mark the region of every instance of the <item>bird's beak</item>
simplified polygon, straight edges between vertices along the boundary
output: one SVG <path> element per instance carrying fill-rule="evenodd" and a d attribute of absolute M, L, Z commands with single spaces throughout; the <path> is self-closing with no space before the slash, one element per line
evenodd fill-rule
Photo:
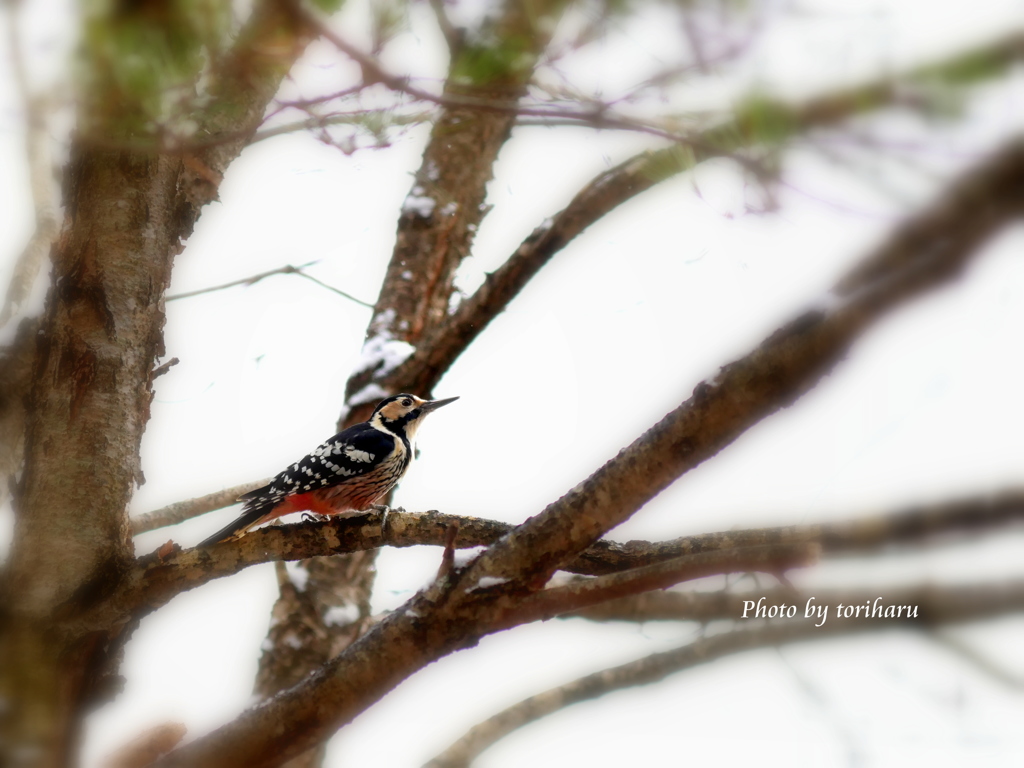
<path fill-rule="evenodd" d="M 438 400 L 428 401 L 421 405 L 420 408 L 424 413 L 429 412 L 458 400 L 459 396 L 450 398 Z"/>

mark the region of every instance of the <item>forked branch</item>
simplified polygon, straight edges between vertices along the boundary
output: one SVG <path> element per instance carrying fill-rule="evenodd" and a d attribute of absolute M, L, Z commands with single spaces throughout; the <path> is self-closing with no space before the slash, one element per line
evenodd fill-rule
<path fill-rule="evenodd" d="M 464 569 L 436 582 L 377 624 L 358 641 L 299 684 L 240 716 L 233 722 L 161 759 L 158 766 L 269 766 L 316 745 L 423 666 L 455 650 L 472 645 L 528 595 L 542 588 L 552 572 L 568 563 L 685 472 L 717 453 L 751 426 L 788 405 L 814 386 L 844 355 L 853 341 L 891 309 L 957 276 L 986 239 L 1024 213 L 1024 144 L 1014 141 L 956 181 L 939 201 L 899 227 L 888 242 L 838 285 L 828 306 L 807 313 L 779 329 L 748 355 L 722 368 L 713 380 L 697 385 L 692 397 L 567 494 L 493 544 Z M 500 590 L 476 589 L 487 579 L 507 580 Z"/>
<path fill-rule="evenodd" d="M 685 145 L 676 144 L 654 151 L 645 151 L 596 176 L 561 210 L 539 225 L 457 310 L 448 322 L 418 346 L 416 352 L 387 378 L 392 391 L 424 391 L 426 382 L 435 381 L 527 284 L 560 250 L 608 213 L 661 182 L 685 172 L 709 158 L 734 155 L 743 149 L 767 143 L 776 145 L 819 128 L 834 126 L 852 117 L 899 103 L 908 94 L 908 84 L 946 80 L 962 83 L 996 75 L 1024 56 L 1024 34 L 1016 33 L 1001 40 L 962 53 L 951 58 L 796 103 L 760 98 L 746 100 L 726 121 L 689 137 Z"/>
<path fill-rule="evenodd" d="M 140 558 L 131 582 L 133 612 L 148 612 L 171 600 L 175 595 L 256 564 L 278 560 L 296 560 L 375 549 L 380 547 L 445 546 L 452 526 L 458 531 L 455 547 L 464 549 L 491 545 L 514 529 L 509 523 L 437 512 L 410 513 L 399 509 L 386 514 L 371 511 L 333 520 L 262 528 L 236 540 L 203 550 L 190 549 L 146 555 Z M 664 542 L 632 541 L 624 544 L 600 539 L 562 569 L 572 573 L 593 576 L 622 573 L 704 553 L 762 549 L 780 554 L 788 548 L 814 547 L 825 555 L 845 553 L 872 553 L 883 547 L 915 545 L 970 534 L 981 534 L 1024 521 L 1024 490 L 1010 489 L 1002 492 L 829 523 L 728 531 L 687 536 Z M 239 490 L 234 488 L 192 501 L 197 503 Z M 630 592 L 652 588 L 639 586 Z"/>

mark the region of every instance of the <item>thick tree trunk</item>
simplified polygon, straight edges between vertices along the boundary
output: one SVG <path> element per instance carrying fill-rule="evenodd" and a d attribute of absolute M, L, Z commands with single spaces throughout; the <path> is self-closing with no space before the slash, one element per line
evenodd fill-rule
<path fill-rule="evenodd" d="M 154 361 L 162 353 L 163 293 L 168 283 L 173 256 L 180 250 L 178 226 L 183 203 L 178 194 L 179 159 L 79 147 L 68 171 L 64 229 L 54 254 L 54 277 L 38 342 L 29 402 L 24 474 L 16 493 L 16 529 L 6 580 L 6 620 L 0 641 L 0 694 L 11 703 L 0 726 L 6 758 L 11 765 L 64 766 L 83 706 L 108 672 L 105 655 L 122 628 L 96 633 L 77 630 L 80 618 L 112 592 L 132 566 L 133 550 L 125 511 L 135 483 L 140 482 L 139 445 L 148 419 Z"/>
<path fill-rule="evenodd" d="M 134 564 L 127 507 L 135 486 L 143 481 L 138 448 L 150 413 L 154 364 L 163 351 L 164 299 L 172 264 L 204 205 L 214 198 L 224 171 L 249 141 L 277 88 L 310 38 L 308 29 L 278 2 L 260 2 L 213 74 L 208 109 L 194 114 L 202 144 L 171 154 L 139 146 L 139 138 L 116 122 L 103 133 L 87 98 L 79 121 L 94 133 L 76 138 L 65 177 L 65 221 L 53 255 L 54 266 L 45 314 L 38 333 L 27 408 L 23 474 L 13 496 L 16 516 L 13 545 L 0 590 L 0 767 L 60 768 L 75 764 L 80 723 L 87 706 L 110 695 L 121 650 L 134 623 L 114 620 L 104 608 Z"/>

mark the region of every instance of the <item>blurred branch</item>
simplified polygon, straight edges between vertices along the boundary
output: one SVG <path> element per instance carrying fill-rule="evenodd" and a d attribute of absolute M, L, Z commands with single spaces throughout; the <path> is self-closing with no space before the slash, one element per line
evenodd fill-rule
<path fill-rule="evenodd" d="M 818 544 L 824 554 L 857 554 L 902 545 L 913 545 L 943 537 L 948 541 L 959 541 L 964 534 L 979 533 L 991 527 L 1024 522 L 1024 489 L 1008 489 L 1001 492 L 911 507 L 886 514 L 859 517 L 837 522 L 728 531 L 684 537 L 661 543 L 630 542 L 626 544 L 612 544 L 600 541 L 580 555 L 573 563 L 577 573 L 606 573 L 637 566 L 637 560 L 643 558 L 650 562 L 705 551 L 741 547 L 809 543 Z"/>
<path fill-rule="evenodd" d="M 589 579 L 577 579 L 567 585 L 543 589 L 527 597 L 499 620 L 493 629 L 497 630 L 548 619 L 560 614 L 657 589 L 664 589 L 683 582 L 714 575 L 759 572 L 778 574 L 792 568 L 810 566 L 818 561 L 822 549 L 814 544 L 778 545 L 745 547 L 692 554 L 622 572 Z"/>
<path fill-rule="evenodd" d="M 395 92 L 407 95 L 418 101 L 430 103 L 449 109 L 469 109 L 507 113 L 511 115 L 546 120 L 566 121 L 599 129 L 618 129 L 645 133 L 674 142 L 689 143 L 690 138 L 686 135 L 666 130 L 652 122 L 614 113 L 610 104 L 595 101 L 590 109 L 564 108 L 551 105 L 523 105 L 519 99 L 496 99 L 491 97 L 447 91 L 441 94 L 436 94 L 414 85 L 409 77 L 396 75 L 387 71 L 377 59 L 354 46 L 332 30 L 317 13 L 297 0 L 292 0 L 295 4 L 296 14 L 360 67 L 364 83 L 368 85 L 380 83 Z"/>
<path fill-rule="evenodd" d="M 776 144 L 811 129 L 835 125 L 856 115 L 899 103 L 908 97 L 907 83 L 943 78 L 966 84 L 1002 73 L 1010 64 L 1024 57 L 1024 34 L 1016 33 L 1001 40 L 896 76 L 873 80 L 796 104 L 762 98 L 742 102 L 729 120 L 686 138 L 685 143 L 639 154 L 593 178 L 566 207 L 537 227 L 495 272 L 487 275 L 483 284 L 460 305 L 449 321 L 418 347 L 413 355 L 389 376 L 388 383 L 394 391 L 419 391 L 422 381 L 433 378 L 450 365 L 525 286 L 556 254 L 588 227 L 619 206 L 661 182 L 693 168 L 697 164 L 762 142 Z"/>
<path fill-rule="evenodd" d="M 22 3 L 18 0 L 6 2 L 9 60 L 15 86 L 25 112 L 25 147 L 29 176 L 29 184 L 34 211 L 35 225 L 33 232 L 16 261 L 0 314 L 0 327 L 4 326 L 15 316 L 30 293 L 43 264 L 48 257 L 50 248 L 59 233 L 53 165 L 49 144 L 46 98 L 33 93 L 26 69 L 19 25 Z"/>
<path fill-rule="evenodd" d="M 750 595 L 722 590 L 706 592 L 694 591 L 656 590 L 613 599 L 605 602 L 558 614 L 556 618 L 567 619 L 580 618 L 597 622 L 611 622 L 615 621 L 643 623 L 654 621 L 677 621 L 706 623 L 714 620 L 735 619 L 742 615 L 743 603 Z M 793 591 L 785 587 L 758 592 L 756 597 L 764 596 L 766 604 L 772 605 L 792 601 Z M 821 596 L 822 602 L 827 601 L 820 591 L 816 591 L 815 596 Z"/>
<path fill-rule="evenodd" d="M 736 653 L 795 642 L 897 628 L 903 629 L 983 620 L 1024 610 L 1024 583 L 1010 584 L 994 583 L 959 587 L 922 587 L 912 590 L 894 590 L 900 596 L 894 597 L 882 588 L 878 592 L 887 594 L 887 604 L 918 605 L 920 620 L 896 619 L 830 618 L 819 627 L 811 619 L 753 622 L 724 632 L 700 638 L 680 647 L 582 677 L 570 683 L 530 697 L 480 723 L 427 764 L 424 768 L 467 768 L 484 750 L 517 729 L 578 702 L 594 699 L 614 691 L 658 682 L 675 673 Z M 789 594 L 787 602 L 801 605 L 809 597 Z"/>
<path fill-rule="evenodd" d="M 711 130 L 704 137 L 710 144 L 728 148 L 755 142 L 776 143 L 811 129 L 833 126 L 856 115 L 892 106 L 907 106 L 920 107 L 929 98 L 927 89 L 938 84 L 949 87 L 976 84 L 1004 74 L 1012 64 L 1024 58 L 1024 32 L 1016 30 L 1005 37 L 964 51 L 956 55 L 847 88 L 837 90 L 795 104 L 754 95 L 740 102 L 730 120 Z"/>
<path fill-rule="evenodd" d="M 617 621 L 643 623 L 654 621 L 694 622 L 705 624 L 712 621 L 741 619 L 746 602 L 763 598 L 766 606 L 786 604 L 797 605 L 802 616 L 808 599 L 813 597 L 817 606 L 836 606 L 840 604 L 851 606 L 871 605 L 881 595 L 885 605 L 908 605 L 921 603 L 921 595 L 949 588 L 941 585 L 923 584 L 917 586 L 897 585 L 884 585 L 872 587 L 816 588 L 813 592 L 796 590 L 790 587 L 775 587 L 765 590 L 728 591 L 658 590 L 628 596 L 558 614 L 559 619 L 581 618 L 599 622 Z M 1005 591 L 1015 592 L 1024 589 L 1024 582 L 998 583 L 994 598 L 986 585 L 964 585 L 958 588 L 986 604 L 1002 601 Z M 826 622 L 832 621 L 834 615 L 830 610 Z M 931 600 L 932 611 L 937 610 Z"/>
<path fill-rule="evenodd" d="M 218 291 L 241 285 L 250 286 L 266 278 L 276 275 L 285 275 L 292 274 L 301 276 L 341 296 L 365 307 L 373 308 L 373 305 L 363 301 L 347 293 L 325 283 L 303 271 L 307 267 L 316 264 L 318 259 L 298 266 L 287 265 L 248 277 L 232 281 L 224 284 L 174 295 L 166 297 L 166 301 L 171 301 L 193 297 Z"/>
<path fill-rule="evenodd" d="M 182 148 L 160 147 L 160 153 L 180 153 L 185 164 L 184 192 L 198 207 L 213 199 L 226 169 L 253 137 L 282 81 L 316 34 L 278 0 L 255 0 L 250 14 L 227 54 L 217 59 L 211 75 L 206 107 L 199 115 L 195 147 L 190 146 L 191 138 Z"/>
<path fill-rule="evenodd" d="M 136 535 L 164 527 L 174 525 L 197 516 L 235 504 L 241 495 L 270 483 L 271 477 L 256 481 L 252 481 L 231 487 L 196 498 L 180 501 L 132 518 L 132 534 Z"/>
<path fill-rule="evenodd" d="M 379 547 L 446 546 L 451 528 L 457 527 L 455 547 L 463 549 L 491 545 L 515 529 L 511 524 L 479 518 L 443 514 L 435 511 L 417 513 L 394 509 L 387 515 L 374 510 L 324 521 L 270 526 L 253 531 L 242 538 L 202 550 L 178 548 L 164 555 L 146 555 L 138 559 L 129 602 L 143 612 L 155 609 L 179 593 L 260 563 L 277 560 L 297 560 L 362 551 Z M 982 533 L 1024 520 L 1024 490 L 1010 490 L 995 495 L 970 498 L 833 523 L 740 530 L 689 536 L 665 542 L 632 541 L 625 544 L 604 540 L 598 541 L 561 569 L 574 573 L 595 576 L 628 572 L 700 554 L 758 549 L 777 552 L 812 547 L 825 554 L 870 552 L 899 545 L 917 545 L 933 539 L 971 532 Z M 201 508 L 206 500 L 242 493 L 240 486 L 185 503 Z M 614 595 L 604 594 L 601 600 L 609 600 Z"/>
<path fill-rule="evenodd" d="M 391 109 L 363 110 L 352 112 L 323 115 L 314 114 L 306 119 L 258 131 L 250 143 L 254 143 L 282 135 L 319 128 L 325 128 L 332 125 L 360 125 L 368 117 L 384 115 L 388 115 L 388 126 L 399 125 L 414 125 L 426 122 L 430 116 L 430 112 L 416 112 L 405 115 L 395 115 Z"/>
<path fill-rule="evenodd" d="M 175 747 L 186 734 L 186 727 L 183 723 L 169 722 L 149 729 L 132 741 L 121 748 L 103 763 L 102 768 L 145 768 L 161 755 L 165 754 Z"/>
<path fill-rule="evenodd" d="M 446 0 L 429 0 L 430 6 L 434 13 L 439 28 L 445 40 L 449 52 L 452 57 L 456 56 L 461 45 L 461 33 L 454 25 L 448 15 L 444 4 Z"/>
<path fill-rule="evenodd" d="M 543 579 L 591 545 L 608 530 L 627 519 L 646 502 L 682 475 L 723 449 L 752 425 L 787 406 L 811 388 L 842 358 L 853 341 L 891 309 L 956 277 L 987 238 L 1024 214 L 1024 142 L 1012 142 L 953 183 L 939 200 L 898 227 L 886 242 L 838 283 L 826 308 L 811 310 L 780 328 L 748 355 L 722 367 L 712 379 L 698 384 L 692 396 L 595 473 L 491 547 L 472 563 L 464 577 L 474 583 L 485 577 L 510 579 L 526 584 Z"/>

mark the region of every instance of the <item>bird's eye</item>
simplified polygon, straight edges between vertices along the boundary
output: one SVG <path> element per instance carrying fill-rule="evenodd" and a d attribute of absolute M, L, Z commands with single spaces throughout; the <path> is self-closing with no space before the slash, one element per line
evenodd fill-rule
<path fill-rule="evenodd" d="M 412 405 L 412 401 L 408 398 L 402 400 L 402 405 L 406 407 L 410 407 Z"/>

